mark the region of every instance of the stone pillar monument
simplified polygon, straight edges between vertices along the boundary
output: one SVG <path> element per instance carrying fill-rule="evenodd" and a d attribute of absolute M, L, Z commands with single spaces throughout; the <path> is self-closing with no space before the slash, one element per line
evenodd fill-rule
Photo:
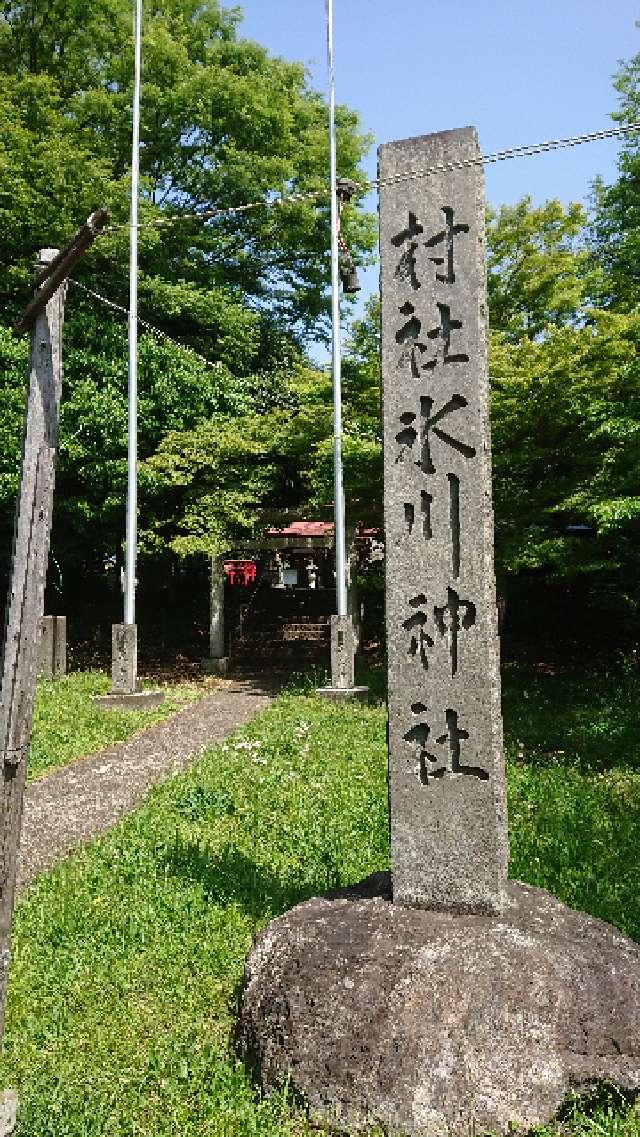
<path fill-rule="evenodd" d="M 383 394 L 391 840 L 393 898 L 399 904 L 461 912 L 498 913 L 502 910 L 507 864 L 507 835 L 498 666 L 488 395 L 483 173 L 474 129 L 467 128 L 383 145 L 379 152 Z M 423 177 L 406 176 L 428 169 L 434 171 Z"/>
<path fill-rule="evenodd" d="M 351 1132 L 379 1129 L 412 1137 L 456 1137 L 523 1130 L 556 1121 L 562 1104 L 604 1082 L 640 1092 L 640 953 L 616 928 L 569 909 L 544 890 L 506 879 L 507 850 L 494 584 L 487 381 L 483 184 L 475 131 L 463 129 L 385 145 L 380 150 L 380 219 L 389 707 L 389 768 L 391 823 L 391 875 L 377 872 L 358 884 L 300 904 L 262 930 L 247 960 L 238 1034 L 244 1054 L 267 1090 L 283 1084 L 306 1100 L 310 1121 Z"/>

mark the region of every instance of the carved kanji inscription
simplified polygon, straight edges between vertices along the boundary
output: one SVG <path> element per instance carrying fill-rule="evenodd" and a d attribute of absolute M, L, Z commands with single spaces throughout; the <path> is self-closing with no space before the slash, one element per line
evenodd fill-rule
<path fill-rule="evenodd" d="M 463 911 L 498 913 L 503 905 L 507 859 L 506 820 L 496 628 L 486 334 L 483 173 L 474 131 L 466 128 L 380 147 L 380 226 L 387 621 L 391 862 L 394 902 Z M 415 170 L 429 170 L 428 176 L 416 178 Z"/>
<path fill-rule="evenodd" d="M 438 736 L 434 736 L 431 727 L 424 719 L 409 728 L 403 738 L 413 749 L 417 759 L 416 772 L 422 785 L 428 785 L 430 779 L 464 777 L 469 776 L 485 781 L 490 777 L 488 771 L 478 766 L 466 764 L 462 759 L 461 743 L 469 739 L 469 733 L 458 725 L 458 711 L 450 708 L 445 711 L 446 730 Z M 413 703 L 411 709 L 413 714 L 422 716 L 427 709 L 422 703 Z"/>
<path fill-rule="evenodd" d="M 403 412 L 399 417 L 400 430 L 396 434 L 397 449 L 395 462 L 402 462 L 413 456 L 416 465 L 426 473 L 431 474 L 436 472 L 432 451 L 431 433 L 442 442 L 468 459 L 474 458 L 477 450 L 461 438 L 454 435 L 440 425 L 450 415 L 467 407 L 468 403 L 465 397 L 456 393 L 434 413 L 434 400 L 428 396 L 421 397 L 419 415 L 411 411 Z M 419 457 L 415 456 L 419 449 Z"/>

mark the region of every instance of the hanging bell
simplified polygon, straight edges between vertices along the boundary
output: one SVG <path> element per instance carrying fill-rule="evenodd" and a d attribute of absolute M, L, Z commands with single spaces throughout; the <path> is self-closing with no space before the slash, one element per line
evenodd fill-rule
<path fill-rule="evenodd" d="M 353 294 L 359 292 L 361 287 L 354 262 L 350 255 L 339 258 L 339 271 L 344 294 Z"/>
<path fill-rule="evenodd" d="M 336 193 L 341 203 L 347 203 L 359 192 L 361 192 L 361 187 L 353 180 L 345 178 L 339 178 L 336 183 Z"/>
<path fill-rule="evenodd" d="M 351 264 L 347 271 L 343 274 L 342 279 L 343 292 L 346 294 L 355 294 L 361 290 L 361 286 L 355 265 Z"/>

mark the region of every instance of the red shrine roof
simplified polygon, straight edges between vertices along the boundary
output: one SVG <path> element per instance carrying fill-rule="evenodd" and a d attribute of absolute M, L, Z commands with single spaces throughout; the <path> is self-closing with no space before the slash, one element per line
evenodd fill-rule
<path fill-rule="evenodd" d="M 316 521 L 296 521 L 283 528 L 271 528 L 266 531 L 266 536 L 271 538 L 276 537 L 302 537 L 306 538 L 321 537 L 325 537 L 333 534 L 334 526 L 332 522 Z"/>

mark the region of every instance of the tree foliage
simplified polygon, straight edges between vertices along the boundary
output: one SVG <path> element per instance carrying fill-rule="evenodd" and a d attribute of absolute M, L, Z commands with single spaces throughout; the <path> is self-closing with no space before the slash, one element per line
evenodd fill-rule
<path fill-rule="evenodd" d="M 310 516 L 331 514 L 333 498 L 333 413 L 330 375 L 300 364 L 291 370 L 276 399 L 264 401 L 259 391 L 252 392 L 254 406 L 250 412 L 233 417 L 215 416 L 203 422 L 194 430 L 170 432 L 143 468 L 143 485 L 153 504 L 154 523 L 143 535 L 147 545 L 167 543 L 179 554 L 224 552 L 233 538 L 257 534 L 270 521 L 289 509 Z M 370 367 L 364 376 L 359 367 L 361 356 L 345 361 L 343 457 L 345 491 L 348 513 L 356 520 L 373 516 L 380 521 L 382 490 L 382 471 L 380 433 L 379 366 Z M 368 320 L 356 323 L 354 339 L 368 335 Z"/>
<path fill-rule="evenodd" d="M 640 145 L 638 134 L 629 134 L 622 143 L 618 163 L 618 176 L 611 185 L 607 185 L 599 178 L 594 185 L 594 212 L 592 239 L 594 260 L 602 270 L 601 289 L 601 302 L 626 313 L 635 310 L 640 302 Z M 640 53 L 622 65 L 613 83 L 619 97 L 618 106 L 612 117 L 622 125 L 640 122 Z"/>
<path fill-rule="evenodd" d="M 565 209 L 559 200 L 554 199 L 535 207 L 528 195 L 512 206 L 502 206 L 499 210 L 487 209 L 487 261 L 490 326 L 514 343 L 523 337 L 536 338 L 552 326 L 575 324 L 583 315 L 585 301 L 592 283 L 593 269 L 589 272 L 589 254 L 584 245 L 585 211 L 579 203 L 572 203 Z"/>
<path fill-rule="evenodd" d="M 498 562 L 502 575 L 532 572 L 568 582 L 589 578 L 596 582 L 616 582 L 617 593 L 638 608 L 635 567 L 640 549 L 640 407 L 638 255 L 640 251 L 640 153 L 636 139 L 622 144 L 617 181 L 608 187 L 597 181 L 591 217 L 577 204 L 564 208 L 555 200 L 534 208 L 529 198 L 489 216 L 489 277 L 495 504 Z M 614 117 L 624 123 L 640 118 L 640 55 L 623 66 L 614 84 L 621 99 Z"/>
<path fill-rule="evenodd" d="M 234 338 L 234 310 L 248 305 L 256 318 L 297 335 L 326 327 L 328 204 L 326 197 L 326 109 L 320 96 L 309 87 L 303 67 L 270 56 L 264 48 L 238 36 L 239 11 L 222 9 L 216 0 L 166 0 L 145 5 L 143 21 L 143 76 L 141 118 L 141 169 L 144 221 L 184 215 L 184 222 L 140 231 L 142 304 L 165 320 L 166 330 L 198 337 L 203 346 L 215 352 L 219 340 Z M 9 235 L 1 261 L 9 284 L 28 280 L 29 259 L 41 243 L 58 243 L 97 203 L 110 206 L 116 223 L 126 223 L 128 211 L 132 81 L 132 41 L 129 0 L 101 0 L 88 8 L 61 0 L 38 6 L 28 0 L 7 5 L 0 27 L 2 145 L 0 163 L 5 191 L 1 200 L 3 229 Z M 126 225 L 102 240 L 87 260 L 85 271 L 109 286 L 111 296 L 126 298 L 127 234 Z M 357 115 L 341 107 L 338 132 L 340 170 L 346 176 L 359 177 L 358 165 L 369 139 L 359 131 Z M 204 222 L 190 220 L 191 215 L 263 201 L 273 194 L 317 193 L 320 197 L 276 207 L 231 213 Z M 356 258 L 373 245 L 371 219 L 351 209 L 347 235 Z M 239 355 L 247 347 L 240 334 Z"/>
<path fill-rule="evenodd" d="M 246 517 L 238 502 L 215 489 L 214 471 L 243 489 L 244 499 L 271 501 L 282 479 L 253 472 L 252 432 L 275 425 L 273 437 L 265 437 L 269 454 L 285 439 L 287 422 L 294 411 L 302 451 L 331 429 L 321 398 L 308 401 L 318 422 L 309 424 L 292 391 L 305 371 L 304 346 L 309 336 L 324 336 L 328 326 L 329 234 L 327 112 L 322 97 L 310 87 L 303 66 L 272 57 L 262 46 L 240 37 L 240 10 L 223 8 L 216 0 L 145 0 L 142 42 L 140 312 L 152 324 L 197 354 L 141 331 L 139 365 L 142 554 L 150 558 L 168 546 L 183 552 L 206 547 L 209 522 L 196 515 L 200 480 L 212 487 L 213 513 L 227 532 Z M 36 249 L 60 244 L 97 205 L 109 206 L 113 226 L 86 255 L 74 274 L 79 281 L 126 308 L 128 295 L 128 228 L 133 52 L 130 0 L 99 0 L 89 7 L 72 0 L 6 3 L 0 18 L 0 311 L 7 325 L 26 301 Z M 65 565 L 98 573 L 122 555 L 126 474 L 126 329 L 121 317 L 71 283 L 66 306 L 64 387 L 53 538 L 54 553 Z M 0 340 L 4 453 L 0 463 L 0 524 L 6 536 L 10 531 L 25 384 L 25 345 L 4 328 Z M 337 112 L 340 174 L 359 179 L 359 161 L 369 144 L 354 113 L 343 107 Z M 374 243 L 373 221 L 358 208 L 348 208 L 343 227 L 356 261 L 366 259 Z M 194 486 L 179 491 L 168 455 L 173 445 L 194 457 Z M 244 210 L 244 206 L 298 193 L 304 197 L 282 205 Z M 275 460 L 278 470 L 295 463 L 295 438 Z M 306 382 L 326 394 L 326 382 L 316 376 Z M 206 478 L 196 473 L 201 446 Z M 312 493 L 312 481 L 304 477 L 305 501 Z M 229 500 L 227 521 L 219 507 Z M 231 461 L 232 439 L 240 446 Z"/>
<path fill-rule="evenodd" d="M 567 579 L 590 572 L 619 571 L 636 552 L 640 531 L 640 498 L 637 493 L 640 470 L 640 316 L 593 310 L 582 327 L 559 327 L 537 341 L 524 337 L 515 344 L 498 335 L 492 337 L 491 361 L 496 537 L 500 573 L 542 569 L 553 576 Z"/>
<path fill-rule="evenodd" d="M 585 577 L 631 580 L 640 536 L 640 368 L 638 361 L 640 315 L 595 308 L 589 302 L 601 274 L 587 246 L 586 216 L 583 207 L 551 201 L 535 207 L 527 197 L 513 206 L 488 211 L 488 276 L 497 569 L 503 589 L 507 578 L 530 573 L 569 584 Z M 367 401 L 373 417 L 379 371 L 379 305 L 372 301 L 366 317 L 357 328 L 345 364 L 345 386 L 353 398 Z"/>
<path fill-rule="evenodd" d="M 240 34 L 240 13 L 211 0 L 146 0 L 144 9 L 141 173 L 140 302 L 142 316 L 184 346 L 145 332 L 141 335 L 139 380 L 141 560 L 222 551 L 288 508 L 314 517 L 331 511 L 333 499 L 333 426 L 330 376 L 310 365 L 305 345 L 328 330 L 329 229 L 326 108 L 300 65 L 275 58 Z M 567 582 L 612 579 L 632 597 L 640 534 L 640 372 L 637 360 L 640 335 L 640 144 L 631 137 L 622 146 L 617 180 L 609 187 L 597 182 L 591 216 L 578 204 L 520 202 L 488 211 L 488 268 L 497 558 L 501 577 L 531 574 Z M 0 30 L 0 324 L 0 529 L 8 549 L 24 401 L 27 346 L 6 328 L 24 303 L 37 248 L 60 243 L 99 203 L 110 207 L 114 224 L 77 268 L 77 280 L 127 307 L 129 177 L 133 51 L 129 0 L 98 0 L 89 9 L 74 0 L 17 0 L 4 6 Z M 71 572 L 102 574 L 122 557 L 126 471 L 126 328 L 121 316 L 71 284 L 67 304 L 64 390 L 53 552 Z M 351 517 L 379 519 L 382 494 L 378 302 L 373 299 L 353 328 L 343 364 L 345 489 Z M 352 111 L 340 107 L 338 122 L 339 173 L 356 179 L 368 141 Z M 640 55 L 623 66 L 616 80 L 621 123 L 640 120 Z M 356 261 L 366 261 L 374 244 L 373 220 L 356 205 L 345 210 L 343 232 Z M 281 195 L 302 195 L 280 206 L 242 207 Z"/>

